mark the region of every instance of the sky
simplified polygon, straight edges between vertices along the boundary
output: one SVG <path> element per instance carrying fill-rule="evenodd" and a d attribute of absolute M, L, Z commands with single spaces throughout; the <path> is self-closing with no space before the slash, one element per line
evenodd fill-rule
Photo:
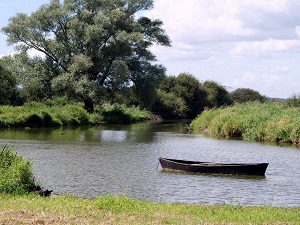
<path fill-rule="evenodd" d="M 175 76 L 184 72 L 192 74 L 201 82 L 208 80 L 215 81 L 226 87 L 228 91 L 233 91 L 238 88 L 249 88 L 257 91 L 264 96 L 278 98 L 287 98 L 300 93 L 300 0 L 154 0 L 154 7 L 151 11 L 147 11 L 143 14 L 153 19 L 161 19 L 164 23 L 163 27 L 172 41 L 172 47 L 153 46 L 151 50 L 157 56 L 158 62 L 167 68 L 167 74 Z M 51 0 L 31 0 L 26 2 L 19 0 L 0 0 L 0 27 L 6 26 L 10 17 L 19 12 L 30 13 L 37 10 L 43 4 L 49 3 Z M 6 45 L 6 36 L 0 32 L 0 57 L 14 52 L 13 48 Z"/>

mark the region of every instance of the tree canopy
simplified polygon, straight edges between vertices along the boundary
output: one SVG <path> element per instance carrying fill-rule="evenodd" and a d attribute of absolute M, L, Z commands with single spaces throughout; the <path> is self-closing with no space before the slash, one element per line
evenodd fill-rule
<path fill-rule="evenodd" d="M 233 101 L 238 103 L 242 103 L 246 102 L 255 101 L 263 102 L 267 99 L 258 92 L 252 89 L 248 88 L 239 88 L 234 91 L 230 93 L 230 96 Z"/>
<path fill-rule="evenodd" d="M 154 108 L 155 112 L 163 116 L 163 118 L 193 118 L 197 116 L 203 110 L 207 103 L 207 94 L 201 83 L 192 75 L 187 73 L 180 73 L 177 77 L 171 76 L 164 79 L 161 83 L 157 92 L 158 98 Z"/>
<path fill-rule="evenodd" d="M 156 79 L 160 79 L 165 76 L 165 70 L 163 66 L 154 64 L 156 58 L 149 49 L 154 44 L 170 46 L 171 41 L 162 28 L 163 22 L 157 19 L 152 20 L 146 17 L 137 18 L 137 12 L 151 9 L 153 5 L 153 0 L 64 0 L 62 4 L 57 0 L 53 0 L 48 4 L 43 5 L 30 15 L 19 13 L 10 19 L 9 25 L 1 29 L 8 37 L 8 43 L 15 44 L 18 50 L 23 51 L 34 49 L 44 54 L 44 60 L 50 65 L 47 70 L 56 70 L 47 74 L 56 75 L 50 78 L 52 91 L 62 92 L 82 100 L 87 111 L 93 111 L 93 103 L 105 89 L 113 92 L 115 87 L 135 85 L 139 83 L 148 84 L 157 84 Z"/>
<path fill-rule="evenodd" d="M 17 82 L 13 75 L 0 64 L 0 105 L 13 105 L 18 104 L 19 97 L 18 94 L 17 86 Z"/>
<path fill-rule="evenodd" d="M 207 95 L 208 101 L 208 105 L 206 106 L 213 107 L 217 107 L 215 108 L 222 106 L 229 105 L 233 102 L 232 101 L 230 98 L 229 93 L 224 86 L 221 85 L 214 81 L 208 81 L 210 80 L 203 82 L 203 85 L 207 92 L 208 96 Z"/>

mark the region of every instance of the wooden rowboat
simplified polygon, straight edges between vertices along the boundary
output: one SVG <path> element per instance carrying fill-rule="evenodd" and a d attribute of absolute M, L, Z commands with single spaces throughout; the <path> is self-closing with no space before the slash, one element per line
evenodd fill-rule
<path fill-rule="evenodd" d="M 264 176 L 266 170 L 268 166 L 268 163 L 232 163 L 234 164 L 228 163 L 220 163 L 206 162 L 190 161 L 173 159 L 163 158 L 159 158 L 159 162 L 164 170 L 169 170 L 182 171 L 194 173 L 201 173 L 218 174 L 222 174 L 245 175 L 249 175 Z"/>

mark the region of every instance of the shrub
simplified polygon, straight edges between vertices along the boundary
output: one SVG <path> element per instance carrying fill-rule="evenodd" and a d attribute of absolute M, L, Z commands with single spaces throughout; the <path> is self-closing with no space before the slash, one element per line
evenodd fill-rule
<path fill-rule="evenodd" d="M 15 153 L 8 149 L 5 146 L 0 153 L 0 193 L 17 194 L 23 194 L 27 192 L 30 187 L 36 187 L 32 171 L 31 170 L 31 163 Z"/>
<path fill-rule="evenodd" d="M 294 94 L 286 100 L 286 101 L 289 106 L 296 107 L 300 107 L 300 93 L 298 94 Z"/>
<path fill-rule="evenodd" d="M 101 114 L 102 114 L 102 118 L 104 122 L 111 123 L 129 123 L 133 122 L 133 120 L 131 116 L 125 112 L 124 108 L 120 105 L 118 104 L 114 104 L 112 105 L 106 105 Z"/>
<path fill-rule="evenodd" d="M 59 107 L 59 111 L 54 112 L 55 116 L 61 121 L 63 125 L 88 125 L 90 122 L 88 113 L 80 106 L 78 105 L 66 105 L 62 107 Z"/>

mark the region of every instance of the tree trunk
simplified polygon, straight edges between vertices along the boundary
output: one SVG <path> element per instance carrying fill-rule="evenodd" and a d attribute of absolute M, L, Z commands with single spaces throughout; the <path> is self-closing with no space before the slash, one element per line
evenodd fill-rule
<path fill-rule="evenodd" d="M 92 99 L 88 97 L 89 98 L 86 98 L 82 97 L 84 104 L 84 109 L 89 113 L 93 113 L 94 111 L 94 104 Z"/>

